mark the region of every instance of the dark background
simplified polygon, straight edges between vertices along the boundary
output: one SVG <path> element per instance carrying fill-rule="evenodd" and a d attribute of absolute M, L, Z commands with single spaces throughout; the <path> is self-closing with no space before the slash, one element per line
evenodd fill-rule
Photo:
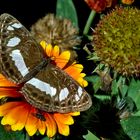
<path fill-rule="evenodd" d="M 56 1 L 58 0 L 0 0 L 0 14 L 4 13 L 8 13 L 14 16 L 15 17 L 28 29 L 30 28 L 32 24 L 33 24 L 40 18 L 44 16 L 48 13 L 55 13 L 56 5 Z M 85 0 L 73 0 L 74 3 L 76 8 L 79 22 L 79 27 L 81 31 L 82 31 L 84 27 L 87 20 L 88 16 L 90 12 L 90 9 L 84 1 Z M 140 5 L 140 0 L 135 0 L 135 2 L 133 4 L 134 6 L 139 7 Z"/>
<path fill-rule="evenodd" d="M 8 13 L 12 15 L 18 19 L 25 27 L 29 29 L 31 25 L 35 23 L 38 19 L 44 16 L 48 13 L 55 13 L 56 6 L 56 2 L 57 0 L 22 0 L 0 0 L 0 14 L 4 13 Z M 84 0 L 73 0 L 74 3 L 76 8 L 79 20 L 80 21 L 79 24 L 80 29 L 82 29 L 84 26 L 86 22 L 88 16 L 90 12 L 90 10 L 86 3 L 85 4 Z"/>

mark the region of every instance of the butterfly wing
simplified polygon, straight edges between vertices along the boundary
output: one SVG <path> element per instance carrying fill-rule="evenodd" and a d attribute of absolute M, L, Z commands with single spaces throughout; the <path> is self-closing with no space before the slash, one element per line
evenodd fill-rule
<path fill-rule="evenodd" d="M 82 111 L 86 110 L 91 106 L 92 102 L 90 97 L 82 87 L 72 78 L 66 73 L 62 70 L 56 66 L 52 64 L 48 64 L 46 68 L 42 69 L 37 75 L 26 83 L 24 85 L 22 89 L 22 92 L 28 102 L 37 108 L 48 112 L 56 112 L 65 113 L 69 112 Z"/>
<path fill-rule="evenodd" d="M 31 70 L 41 62 L 43 57 L 42 48 L 38 45 L 24 26 L 16 19 L 12 16 L 8 14 L 2 14 L 0 17 L 0 55 L 1 71 L 7 78 L 17 84 L 22 82 L 24 76 L 28 74 Z"/>
<path fill-rule="evenodd" d="M 56 66 L 51 64 L 47 64 L 46 68 L 41 67 L 40 71 L 38 71 L 33 75 L 35 68 L 41 64 L 44 59 L 43 51 L 41 47 L 37 44 L 30 34 L 22 24 L 9 14 L 4 14 L 0 16 L 0 54 L 1 72 L 10 80 L 17 84 L 24 82 L 22 89 L 21 88 L 22 93 L 28 102 L 38 109 L 43 110 L 49 112 L 57 112 L 64 113 L 76 111 L 82 111 L 88 109 L 92 104 L 90 96 L 86 92 L 82 87 L 67 74 L 62 70 Z M 26 80 L 24 78 L 28 77 L 31 73 L 31 77 Z"/>

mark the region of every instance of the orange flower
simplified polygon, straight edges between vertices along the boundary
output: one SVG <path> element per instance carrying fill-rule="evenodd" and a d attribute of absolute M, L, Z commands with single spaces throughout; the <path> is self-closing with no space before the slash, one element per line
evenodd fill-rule
<path fill-rule="evenodd" d="M 122 0 L 123 5 L 124 4 L 130 5 L 135 1 L 133 0 Z"/>
<path fill-rule="evenodd" d="M 70 58 L 70 52 L 68 51 L 63 51 L 60 55 L 60 51 L 58 46 L 54 46 L 54 49 L 51 44 L 46 45 L 46 42 L 45 41 L 41 41 L 41 45 L 46 52 L 46 53 L 49 58 L 50 56 L 52 60 L 53 59 L 57 66 L 61 68 L 62 69 L 63 69 L 65 65 L 69 62 Z M 78 81 L 81 86 L 86 87 L 88 85 L 87 81 L 82 78 L 85 77 L 85 73 L 81 73 L 82 69 L 83 71 L 83 66 L 80 64 L 76 64 L 76 62 L 73 62 L 70 66 L 64 69 L 64 71 L 68 73 L 71 77 L 77 81 Z"/>
<path fill-rule="evenodd" d="M 3 117 L 1 121 L 2 126 L 3 125 L 10 125 L 13 131 L 22 130 L 24 127 L 30 136 L 31 136 L 35 134 L 38 130 L 43 136 L 46 133 L 48 137 L 52 137 L 56 134 L 57 130 L 61 134 L 65 136 L 69 135 L 69 125 L 73 125 L 74 121 L 72 116 L 75 116 L 80 115 L 80 112 L 69 113 L 65 114 L 55 113 L 49 113 L 42 111 L 38 112 L 40 111 L 34 107 L 27 102 L 26 101 L 23 96 L 20 92 L 18 92 L 16 85 L 9 81 L 2 75 L 0 73 L 0 99 L 4 99 L 6 97 L 8 98 L 7 101 L 3 103 L 0 106 L 0 116 Z M 42 41 L 41 45 L 44 49 L 45 50 L 48 57 L 55 61 L 56 65 L 63 69 L 65 65 L 66 65 L 70 58 L 70 53 L 69 51 L 65 51 L 61 53 L 59 51 L 59 47 L 54 45 L 54 49 L 50 44 L 46 46 L 46 42 Z M 80 64 L 76 64 L 74 61 L 74 63 L 65 69 L 63 70 L 65 71 L 81 84 L 81 85 L 85 87 L 88 83 L 82 78 L 86 75 L 83 73 L 81 73 L 83 66 Z M 10 101 L 8 101 L 9 98 Z M 3 87 L 8 87 L 6 88 Z"/>
<path fill-rule="evenodd" d="M 116 5 L 117 1 L 118 0 L 85 0 L 85 1 L 91 9 L 95 10 L 97 12 L 101 12 L 105 10 L 106 8 Z"/>

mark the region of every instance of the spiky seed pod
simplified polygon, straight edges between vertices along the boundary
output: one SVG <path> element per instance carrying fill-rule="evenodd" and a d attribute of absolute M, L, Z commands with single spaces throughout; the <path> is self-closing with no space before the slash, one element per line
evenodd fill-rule
<path fill-rule="evenodd" d="M 126 8 L 121 7 L 117 7 L 111 12 L 102 18 L 95 29 L 94 35 L 93 39 L 94 49 L 98 56 L 100 57 L 101 61 L 109 65 L 114 68 L 114 70 L 123 75 L 129 76 L 136 75 L 136 76 L 140 75 L 140 10 L 135 8 L 125 7 Z"/>
<path fill-rule="evenodd" d="M 47 14 L 46 16 L 41 19 L 38 20 L 31 28 L 31 32 L 32 34 L 39 43 L 41 40 L 45 40 L 46 42 L 51 44 L 54 45 L 58 45 L 61 49 L 62 50 L 70 50 L 72 54 L 73 59 L 77 56 L 76 52 L 73 49 L 74 46 L 79 45 L 81 41 L 80 37 L 78 37 L 78 34 L 79 32 L 77 28 L 73 26 L 72 22 L 70 20 L 66 19 L 64 19 L 57 17 L 53 14 Z"/>

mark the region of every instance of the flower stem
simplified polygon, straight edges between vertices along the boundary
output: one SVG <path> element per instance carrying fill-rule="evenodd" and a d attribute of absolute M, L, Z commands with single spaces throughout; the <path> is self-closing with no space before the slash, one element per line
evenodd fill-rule
<path fill-rule="evenodd" d="M 91 10 L 90 14 L 86 23 L 83 33 L 84 35 L 88 35 L 86 34 L 88 33 L 93 20 L 96 14 L 96 11 L 92 10 Z"/>
<path fill-rule="evenodd" d="M 26 133 L 26 137 L 25 140 L 30 140 L 30 135 L 29 137 L 28 133 Z"/>

